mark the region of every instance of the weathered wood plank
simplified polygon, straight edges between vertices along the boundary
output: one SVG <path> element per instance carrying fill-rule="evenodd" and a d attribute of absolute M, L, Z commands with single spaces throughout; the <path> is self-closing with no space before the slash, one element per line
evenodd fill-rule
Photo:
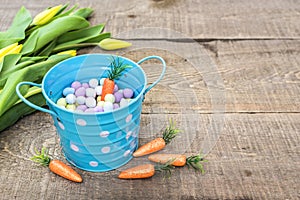
<path fill-rule="evenodd" d="M 192 112 L 209 113 L 217 111 L 225 111 L 224 106 L 227 112 L 298 112 L 300 103 L 299 99 L 300 87 L 300 73 L 299 68 L 300 62 L 299 53 L 300 41 L 296 40 L 264 41 L 266 40 L 252 41 L 234 41 L 228 42 L 220 41 L 216 41 L 205 43 L 178 42 L 162 40 L 132 40 L 133 47 L 122 52 L 116 52 L 137 61 L 149 55 L 159 55 L 166 60 L 168 68 L 165 76 L 160 83 L 149 92 L 146 96 L 144 113 L 169 113 Z M 161 74 L 161 67 L 158 61 L 152 64 L 142 64 L 151 84 Z M 102 52 L 97 49 L 93 49 L 88 52 Z"/>
<path fill-rule="evenodd" d="M 38 112 L 21 120 L 13 127 L 0 135 L 1 146 L 0 157 L 0 189 L 3 199 L 52 199 L 64 199 L 72 197 L 79 199 L 155 199 L 280 199 L 294 199 L 300 196 L 296 186 L 300 184 L 298 177 L 300 176 L 299 139 L 298 133 L 300 129 L 299 114 L 258 114 L 254 115 L 242 114 L 226 114 L 224 128 L 215 147 L 206 158 L 210 161 L 205 164 L 206 173 L 202 175 L 186 168 L 177 168 L 169 179 L 163 179 L 162 175 L 158 174 L 151 179 L 143 180 L 124 181 L 116 178 L 120 170 L 137 164 L 147 162 L 146 158 L 134 159 L 127 165 L 117 170 L 104 173 L 95 173 L 85 172 L 77 169 L 82 175 L 85 181 L 81 184 L 73 184 L 51 173 L 47 169 L 35 165 L 28 159 L 32 154 L 35 147 L 46 146 L 50 148 L 50 153 L 59 158 L 63 159 L 55 131 L 49 115 Z M 175 139 L 164 151 L 171 152 L 185 153 L 189 155 L 197 153 L 205 141 L 204 134 L 208 133 L 212 114 L 201 114 L 196 117 L 160 114 L 156 115 L 142 114 L 140 140 L 141 144 L 156 136 L 155 132 L 160 129 L 167 118 L 172 117 L 178 120 L 178 125 L 184 129 L 182 136 Z M 193 128 L 199 126 L 195 123 L 200 123 L 201 127 L 197 129 Z M 184 141 L 187 136 L 189 141 Z"/>
<path fill-rule="evenodd" d="M 221 39 L 258 38 L 299 38 L 300 32 L 299 15 L 300 3 L 292 0 L 284 1 L 276 1 L 258 0 L 250 1 L 224 0 L 220 1 L 216 0 L 201 0 L 197 1 L 191 0 L 187 1 L 181 0 L 149 0 L 145 1 L 133 0 L 122 1 L 114 0 L 92 0 L 82 1 L 70 0 L 71 5 L 77 3 L 82 7 L 89 6 L 95 9 L 95 14 L 91 21 L 93 24 L 106 22 L 107 26 L 106 30 L 116 34 L 140 28 L 150 27 L 165 28 L 177 31 L 189 37 L 194 38 L 208 39 L 215 38 Z M 21 5 L 25 5 L 30 11 L 34 15 L 46 7 L 65 3 L 65 1 L 61 0 L 45 2 L 37 0 L 26 1 L 20 0 L 9 1 L 5 0 L 0 4 L 0 30 L 4 30 L 8 27 L 17 11 Z M 175 37 L 172 35 L 166 35 L 164 31 L 157 35 L 150 37 L 163 38 Z"/>

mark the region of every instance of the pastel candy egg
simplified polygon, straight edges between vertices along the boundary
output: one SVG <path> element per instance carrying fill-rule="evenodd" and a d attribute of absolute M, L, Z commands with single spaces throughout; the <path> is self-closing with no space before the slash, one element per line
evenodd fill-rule
<path fill-rule="evenodd" d="M 74 94 L 75 93 L 75 89 L 70 87 L 68 87 L 63 90 L 63 95 L 66 96 L 69 94 Z"/>
<path fill-rule="evenodd" d="M 94 109 L 95 112 L 103 112 L 104 110 L 102 106 L 96 106 Z"/>
<path fill-rule="evenodd" d="M 98 80 L 96 79 L 90 79 L 89 82 L 89 86 L 92 88 L 96 88 L 98 85 Z"/>
<path fill-rule="evenodd" d="M 95 98 L 96 97 L 96 93 L 95 89 L 91 88 L 87 88 L 86 90 L 86 94 L 84 94 L 88 97 L 92 97 Z"/>
<path fill-rule="evenodd" d="M 76 101 L 76 96 L 73 94 L 68 94 L 65 99 L 67 100 L 65 101 L 69 104 L 74 104 Z"/>
<path fill-rule="evenodd" d="M 118 92 L 122 94 L 123 94 L 123 89 L 119 89 Z"/>
<path fill-rule="evenodd" d="M 87 108 L 87 106 L 85 105 L 78 105 L 76 109 L 76 110 L 80 110 L 84 112 Z"/>
<path fill-rule="evenodd" d="M 94 108 L 88 108 L 83 112 L 90 113 L 94 113 L 94 111 L 95 113 Z"/>
<path fill-rule="evenodd" d="M 89 84 L 87 83 L 82 83 L 82 87 L 87 88 L 89 88 Z"/>
<path fill-rule="evenodd" d="M 133 95 L 133 90 L 129 88 L 126 88 L 123 90 L 123 94 L 125 98 L 131 98 Z"/>
<path fill-rule="evenodd" d="M 97 106 L 103 107 L 104 105 L 104 101 L 99 101 L 98 103 L 97 101 Z"/>
<path fill-rule="evenodd" d="M 61 98 L 57 100 L 57 105 L 63 107 L 65 107 L 67 103 L 65 98 Z"/>
<path fill-rule="evenodd" d="M 76 105 L 72 104 L 67 104 L 66 107 L 67 110 L 75 111 L 76 109 Z"/>
<path fill-rule="evenodd" d="M 96 101 L 99 102 L 101 101 L 101 96 L 97 96 Z"/>
<path fill-rule="evenodd" d="M 118 85 L 116 84 L 115 83 L 114 89 L 114 93 L 118 91 L 119 89 Z"/>
<path fill-rule="evenodd" d="M 84 87 L 80 87 L 75 91 L 75 95 L 78 97 L 79 96 L 85 96 L 86 92 L 86 88 Z"/>
<path fill-rule="evenodd" d="M 119 92 L 114 93 L 115 101 L 117 103 L 119 103 L 123 97 L 123 94 L 122 93 L 118 91 Z"/>
<path fill-rule="evenodd" d="M 101 95 L 102 93 L 102 87 L 104 86 L 99 86 L 95 87 L 95 90 L 97 95 Z"/>
<path fill-rule="evenodd" d="M 112 111 L 113 109 L 113 104 L 110 102 L 104 102 L 103 108 L 105 112 Z"/>
<path fill-rule="evenodd" d="M 95 98 L 91 97 L 87 97 L 85 103 L 85 105 L 89 108 L 94 108 L 96 106 L 96 102 Z"/>
<path fill-rule="evenodd" d="M 106 101 L 104 102 L 109 102 L 114 103 L 115 101 L 115 96 L 112 94 L 106 94 L 104 100 Z"/>
<path fill-rule="evenodd" d="M 81 83 L 78 81 L 74 81 L 71 85 L 71 87 L 75 89 L 76 91 L 80 86 L 81 88 Z"/>
<path fill-rule="evenodd" d="M 113 106 L 113 108 L 114 110 L 119 108 L 120 107 L 118 103 L 114 103 Z"/>
<path fill-rule="evenodd" d="M 85 99 L 87 99 L 83 96 L 78 96 L 76 99 L 76 103 L 80 105 L 85 104 Z"/>
<path fill-rule="evenodd" d="M 104 84 L 104 80 L 107 78 L 101 78 L 100 81 L 100 85 L 103 85 Z"/>
<path fill-rule="evenodd" d="M 120 102 L 120 106 L 121 108 L 127 106 L 129 104 L 128 100 L 127 100 L 124 98 L 122 98 Z"/>

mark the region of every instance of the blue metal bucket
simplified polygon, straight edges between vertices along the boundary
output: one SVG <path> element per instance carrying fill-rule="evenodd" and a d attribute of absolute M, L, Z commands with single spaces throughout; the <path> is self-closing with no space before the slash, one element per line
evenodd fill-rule
<path fill-rule="evenodd" d="M 119 167 L 125 164 L 132 158 L 132 154 L 138 146 L 138 138 L 143 99 L 145 94 L 162 79 L 165 72 L 166 66 L 165 62 L 161 57 L 155 56 L 150 56 L 143 59 L 136 63 L 124 57 L 118 56 L 121 62 L 132 66 L 131 68 L 127 68 L 123 75 L 116 82 L 120 88 L 129 88 L 133 89 L 135 98 L 125 107 L 110 112 L 96 113 L 76 113 L 57 106 L 55 102 L 61 97 L 63 89 L 70 86 L 73 81 L 87 82 L 93 78 L 100 78 L 105 77 L 112 57 L 116 57 L 115 55 L 105 54 L 87 54 L 68 59 L 59 63 L 49 70 L 44 77 L 41 85 L 30 82 L 22 82 L 17 85 L 16 90 L 19 97 L 28 105 L 38 110 L 51 114 L 60 139 L 62 150 L 67 160 L 72 164 L 81 169 L 89 171 L 98 172 L 108 171 Z M 42 91 L 50 110 L 36 106 L 24 98 L 20 92 L 21 85 L 28 85 L 41 87 Z M 139 65 L 148 59 L 156 59 L 162 62 L 163 68 L 161 75 L 155 82 L 147 87 L 147 78 L 143 70 Z"/>

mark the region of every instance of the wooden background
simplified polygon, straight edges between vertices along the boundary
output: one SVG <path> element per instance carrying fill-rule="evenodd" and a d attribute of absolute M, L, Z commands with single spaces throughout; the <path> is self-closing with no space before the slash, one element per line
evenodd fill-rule
<path fill-rule="evenodd" d="M 210 161 L 204 165 L 206 171 L 204 175 L 184 167 L 175 170 L 170 178 L 165 180 L 161 173 L 147 180 L 120 180 L 116 178 L 120 170 L 141 163 L 149 162 L 145 158 L 134 159 L 127 165 L 117 170 L 103 173 L 93 173 L 75 169 L 83 176 L 84 182 L 80 184 L 69 182 L 34 164 L 28 159 L 33 153 L 34 147 L 47 146 L 55 157 L 64 159 L 60 148 L 51 118 L 48 114 L 37 112 L 18 121 L 15 125 L 0 133 L 0 199 L 300 199 L 300 149 L 299 145 L 300 115 L 300 1 L 294 0 L 251 0 L 141 0 L 94 0 L 78 1 L 70 0 L 71 5 L 77 3 L 82 7 L 91 7 L 96 11 L 90 20 L 91 24 L 106 23 L 106 31 L 111 32 L 113 36 L 129 40 L 133 43 L 133 47 L 115 53 L 131 58 L 135 61 L 152 54 L 161 56 L 166 60 L 168 67 L 165 78 L 146 95 L 141 120 L 140 145 L 159 135 L 159 131 L 170 117 L 174 118 L 184 133 L 169 145 L 165 152 L 175 152 L 190 155 L 202 150 L 206 155 L 206 159 Z M 0 30 L 5 31 L 22 4 L 34 15 L 46 7 L 66 2 L 61 0 L 53 1 L 27 0 L 2 0 L 0 7 Z M 154 81 L 160 73 L 160 64 L 155 62 L 149 62 L 143 65 L 150 83 Z M 89 48 L 79 53 L 98 53 L 103 51 Z"/>

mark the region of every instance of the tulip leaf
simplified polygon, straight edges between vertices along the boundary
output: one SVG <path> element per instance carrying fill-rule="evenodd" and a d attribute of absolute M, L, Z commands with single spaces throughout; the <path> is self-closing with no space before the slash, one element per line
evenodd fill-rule
<path fill-rule="evenodd" d="M 49 56 L 54 48 L 55 48 L 56 44 L 56 39 L 55 39 L 51 42 L 49 42 L 51 43 L 46 46 L 48 47 L 46 47 L 39 52 L 34 53 L 34 55 L 43 56 Z"/>
<path fill-rule="evenodd" d="M 73 15 L 79 16 L 84 18 L 88 18 L 93 12 L 93 9 L 89 8 L 83 8 L 79 9 L 72 14 Z"/>
<path fill-rule="evenodd" d="M 111 37 L 111 33 L 107 32 L 106 33 L 102 33 L 96 36 L 85 41 L 83 42 L 90 43 L 98 43 L 104 39 L 109 38 Z"/>
<path fill-rule="evenodd" d="M 21 54 L 9 54 L 4 57 L 3 62 L 0 63 L 0 73 L 1 71 L 0 75 L 1 77 L 1 74 L 5 71 L 6 71 L 15 65 L 16 65 L 16 63 L 20 60 L 21 56 Z"/>
<path fill-rule="evenodd" d="M 77 30 L 88 27 L 90 25 L 88 21 L 81 17 L 75 16 L 67 16 L 59 18 L 58 18 L 49 23 L 34 31 L 25 42 L 22 49 L 21 53 L 25 55 L 28 55 L 34 52 L 39 50 L 47 44 L 61 35 L 69 31 Z"/>
<path fill-rule="evenodd" d="M 59 37 L 57 43 L 60 44 L 64 43 L 65 44 L 63 45 L 80 43 L 93 37 L 97 35 L 103 31 L 105 25 L 103 24 L 99 24 L 99 25 L 91 27 L 87 27 L 89 28 L 74 31 L 68 32 Z"/>
<path fill-rule="evenodd" d="M 9 29 L 5 32 L 0 32 L 0 49 L 5 47 L 16 42 L 18 42 L 24 39 L 25 37 L 25 31 L 26 29 L 30 24 L 32 20 L 32 18 L 29 12 L 25 7 L 21 7 L 21 8 L 16 15 Z"/>

